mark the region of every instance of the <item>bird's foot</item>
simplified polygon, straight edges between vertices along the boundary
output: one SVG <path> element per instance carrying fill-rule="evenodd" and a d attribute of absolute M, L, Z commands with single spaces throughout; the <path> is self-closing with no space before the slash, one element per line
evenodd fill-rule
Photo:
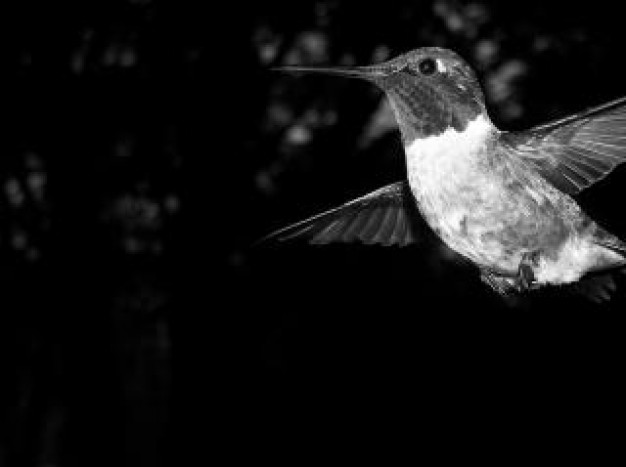
<path fill-rule="evenodd" d="M 516 287 L 518 291 L 523 291 L 537 288 L 536 277 L 533 269 L 539 265 L 540 251 L 535 251 L 533 252 L 528 252 L 524 253 L 520 262 L 518 269 L 518 273 L 516 281 Z"/>

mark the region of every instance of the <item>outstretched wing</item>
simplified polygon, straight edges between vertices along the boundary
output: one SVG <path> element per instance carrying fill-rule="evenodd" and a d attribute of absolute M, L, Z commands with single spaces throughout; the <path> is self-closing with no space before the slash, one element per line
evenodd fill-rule
<path fill-rule="evenodd" d="M 333 242 L 350 242 L 359 241 L 366 244 L 396 245 L 403 246 L 416 242 L 418 238 L 415 227 L 411 220 L 414 208 L 412 195 L 406 182 L 397 182 L 379 189 L 371 193 L 340 206 L 279 230 L 266 237 L 260 241 L 277 240 L 281 241 L 299 238 L 307 239 L 311 244 L 325 244 Z"/>
<path fill-rule="evenodd" d="M 569 194 L 575 194 L 603 178 L 619 164 L 626 161 L 626 96 L 603 105 L 569 117 L 565 119 L 553 122 L 522 132 L 502 133 L 503 140 L 511 150 L 528 162 L 547 180 L 561 190 Z"/>

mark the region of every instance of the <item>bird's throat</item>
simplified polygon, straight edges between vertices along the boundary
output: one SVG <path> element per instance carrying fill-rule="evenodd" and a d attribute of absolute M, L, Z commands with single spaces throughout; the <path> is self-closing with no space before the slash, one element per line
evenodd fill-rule
<path fill-rule="evenodd" d="M 443 96 L 428 94 L 428 89 L 414 89 L 410 92 L 405 92 L 401 86 L 388 91 L 392 108 L 402 136 L 405 147 L 415 140 L 438 136 L 452 130 L 463 134 L 470 124 L 477 121 L 489 121 L 484 108 L 479 102 L 469 99 L 465 102 L 453 102 Z"/>

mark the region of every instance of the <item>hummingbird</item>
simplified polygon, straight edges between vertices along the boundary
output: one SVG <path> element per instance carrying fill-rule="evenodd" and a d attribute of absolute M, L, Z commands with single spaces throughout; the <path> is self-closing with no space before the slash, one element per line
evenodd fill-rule
<path fill-rule="evenodd" d="M 419 215 L 442 242 L 476 266 L 482 280 L 496 292 L 505 296 L 544 287 L 580 283 L 601 273 L 626 267 L 626 244 L 592 220 L 575 201 L 574 196 L 604 177 L 626 159 L 626 96 L 597 107 L 523 131 L 502 131 L 493 124 L 488 114 L 482 89 L 472 68 L 455 51 L 424 46 L 382 63 L 368 66 L 322 67 L 288 66 L 279 69 L 291 72 L 321 73 L 369 81 L 380 88 L 389 100 L 401 135 L 406 169 L 405 178 L 334 208 L 276 231 L 264 238 L 282 241 L 303 238 L 314 244 L 341 242 L 405 246 L 419 242 L 422 237 L 414 217 Z M 604 282 L 597 287 L 614 288 Z M 609 298 L 605 288 L 601 298 Z"/>

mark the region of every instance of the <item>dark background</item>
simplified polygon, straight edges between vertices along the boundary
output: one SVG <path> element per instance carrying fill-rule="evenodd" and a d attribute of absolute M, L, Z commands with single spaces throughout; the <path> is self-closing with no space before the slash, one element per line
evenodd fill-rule
<path fill-rule="evenodd" d="M 253 248 L 249 245 L 268 231 L 343 202 L 404 176 L 398 135 L 379 91 L 364 83 L 323 77 L 292 77 L 268 70 L 278 64 L 369 64 L 418 47 L 435 45 L 454 49 L 472 64 L 483 83 L 492 119 L 502 129 L 523 129 L 624 95 L 622 11 L 614 3 L 575 4 L 556 2 L 439 1 L 355 2 L 323 1 L 232 3 L 121 0 L 102 2 L 19 3 L 3 12 L 4 56 L 2 178 L 0 250 L 1 310 L 0 465 L 162 465 L 205 464 L 218 451 L 231 457 L 277 458 L 296 447 L 301 455 L 353 437 L 376 437 L 380 432 L 442 439 L 454 429 L 471 432 L 495 408 L 491 425 L 523 419 L 541 405 L 541 420 L 550 417 L 576 425 L 586 415 L 617 413 L 614 396 L 624 391 L 621 377 L 626 283 L 613 301 L 598 306 L 557 290 L 505 303 L 481 284 L 474 269 L 436 242 L 405 249 L 340 245 L 323 248 L 284 244 Z M 623 167 L 578 198 L 587 212 L 611 231 L 626 239 L 623 204 L 626 175 Z"/>

